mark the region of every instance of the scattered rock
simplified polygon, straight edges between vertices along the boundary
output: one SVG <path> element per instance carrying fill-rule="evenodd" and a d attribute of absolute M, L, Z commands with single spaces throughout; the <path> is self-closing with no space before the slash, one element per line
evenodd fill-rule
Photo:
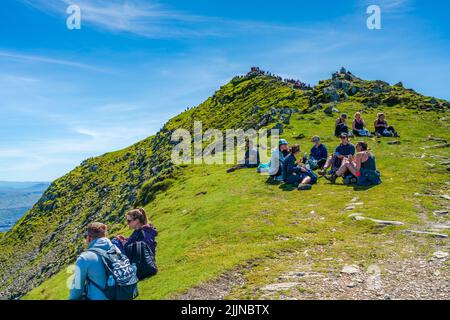
<path fill-rule="evenodd" d="M 427 235 L 438 238 L 448 238 L 448 235 L 444 234 L 437 233 L 433 232 L 422 231 L 412 230 L 406 230 L 403 232 L 409 233 L 421 235 Z"/>
<path fill-rule="evenodd" d="M 348 274 L 355 274 L 360 273 L 360 268 L 356 265 L 347 265 L 342 268 L 341 273 Z"/>
<path fill-rule="evenodd" d="M 296 282 L 287 282 L 285 283 L 281 283 L 271 284 L 266 286 L 261 290 L 268 291 L 277 291 L 288 290 L 298 285 L 300 283 Z"/>
<path fill-rule="evenodd" d="M 354 206 L 348 206 L 344 209 L 348 211 L 353 210 L 357 207 Z"/>
<path fill-rule="evenodd" d="M 353 214 L 355 215 L 351 215 L 348 217 L 352 218 L 357 221 L 368 220 L 372 221 L 377 224 L 383 226 L 401 226 L 405 224 L 403 222 L 393 221 L 388 221 L 375 219 L 369 218 L 364 217 L 359 214 Z"/>
<path fill-rule="evenodd" d="M 391 145 L 400 145 L 401 143 L 401 141 L 390 141 L 386 144 Z"/>
<path fill-rule="evenodd" d="M 448 215 L 448 210 L 436 210 L 438 211 L 434 211 L 433 214 L 436 216 L 441 216 Z"/>
<path fill-rule="evenodd" d="M 325 113 L 329 115 L 332 115 L 334 113 L 339 113 L 340 111 L 333 106 L 330 106 L 326 108 L 322 111 Z"/>
<path fill-rule="evenodd" d="M 424 147 L 427 148 L 435 149 L 442 148 L 446 148 L 450 147 L 450 143 L 442 143 L 444 144 L 440 144 L 432 146 Z"/>
<path fill-rule="evenodd" d="M 435 252 L 433 255 L 433 257 L 437 258 L 438 259 L 445 259 L 447 258 L 449 254 L 447 252 L 437 251 L 439 252 Z"/>
<path fill-rule="evenodd" d="M 450 196 L 448 195 L 441 195 L 440 197 L 447 200 L 450 200 Z"/>
<path fill-rule="evenodd" d="M 443 143 L 447 143 L 447 140 L 446 140 L 442 138 L 430 136 L 429 135 L 428 140 L 433 141 L 441 142 Z"/>
<path fill-rule="evenodd" d="M 437 230 L 449 230 L 450 228 L 450 226 L 449 225 L 439 224 L 435 224 L 430 226 L 430 229 Z"/>
<path fill-rule="evenodd" d="M 357 283 L 353 282 L 351 282 L 347 284 L 347 287 L 352 288 L 353 288 L 357 286 Z"/>

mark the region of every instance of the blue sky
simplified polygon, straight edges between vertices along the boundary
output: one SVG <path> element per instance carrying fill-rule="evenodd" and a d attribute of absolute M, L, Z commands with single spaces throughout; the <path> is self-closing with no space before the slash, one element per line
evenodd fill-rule
<path fill-rule="evenodd" d="M 332 72 L 343 66 L 365 79 L 379 79 L 394 83 L 400 81 L 424 94 L 450 100 L 449 84 L 450 80 L 450 2 L 444 1 L 392 0 L 318 1 L 193 0 L 149 1 L 139 0 L 3 0 L 0 6 L 0 180 L 21 181 L 52 180 L 66 173 L 86 158 L 125 147 L 155 133 L 167 120 L 185 109 L 199 104 L 234 76 L 246 73 L 253 64 L 285 77 L 297 78 L 312 84 L 329 77 Z M 382 12 L 382 30 L 368 30 L 366 26 L 366 8 L 372 4 L 380 5 Z M 81 30 L 67 30 L 66 25 L 66 9 L 72 3 L 81 7 Z"/>

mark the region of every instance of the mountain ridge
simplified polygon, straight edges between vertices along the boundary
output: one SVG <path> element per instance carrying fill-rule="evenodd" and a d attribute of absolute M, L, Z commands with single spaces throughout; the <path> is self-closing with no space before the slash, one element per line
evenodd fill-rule
<path fill-rule="evenodd" d="M 10 231 L 0 236 L 0 246 L 4 249 L 0 256 L 0 297 L 15 298 L 22 296 L 67 266 L 83 248 L 82 229 L 92 220 L 100 220 L 109 224 L 111 234 L 123 229 L 124 213 L 135 205 L 149 205 L 156 195 L 168 189 L 174 180 L 184 175 L 184 167 L 174 166 L 170 161 L 170 152 L 173 145 L 170 138 L 175 129 L 184 128 L 192 132 L 194 119 L 202 121 L 204 129 L 213 128 L 221 130 L 237 128 L 270 128 L 276 126 L 285 128 L 289 126 L 294 115 L 305 115 L 315 112 L 323 112 L 331 116 L 340 103 L 352 102 L 360 104 L 368 111 L 387 106 L 430 112 L 446 112 L 450 106 L 449 101 L 420 95 L 411 89 L 405 89 L 401 83 L 392 86 L 380 80 L 370 81 L 362 80 L 344 69 L 332 75 L 331 79 L 323 80 L 313 87 L 295 82 L 286 81 L 258 69 L 254 69 L 246 75 L 234 78 L 197 107 L 188 110 L 172 118 L 154 135 L 127 148 L 86 160 L 66 175 L 54 181 L 35 205 Z"/>

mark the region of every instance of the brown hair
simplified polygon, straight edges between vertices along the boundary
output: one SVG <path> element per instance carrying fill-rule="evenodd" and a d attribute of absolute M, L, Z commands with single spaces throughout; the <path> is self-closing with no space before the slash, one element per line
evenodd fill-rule
<path fill-rule="evenodd" d="M 383 113 L 378 113 L 377 118 L 378 119 L 380 119 L 381 116 L 385 116 L 385 114 Z"/>
<path fill-rule="evenodd" d="M 297 144 L 295 144 L 291 146 L 291 151 L 290 149 L 291 154 L 294 154 L 300 151 L 300 146 Z"/>
<path fill-rule="evenodd" d="M 357 147 L 359 144 L 359 147 L 360 145 L 363 151 L 367 151 L 368 149 L 368 144 L 365 142 L 361 141 L 357 143 Z"/>
<path fill-rule="evenodd" d="M 144 209 L 142 208 L 137 208 L 130 211 L 126 214 L 126 216 L 131 218 L 134 220 L 139 220 L 139 222 L 143 225 L 147 225 L 148 223 L 148 221 L 146 213 Z"/>
<path fill-rule="evenodd" d="M 90 223 L 87 227 L 87 235 L 94 239 L 105 237 L 107 232 L 107 227 L 105 224 L 98 222 L 92 222 L 94 223 Z"/>

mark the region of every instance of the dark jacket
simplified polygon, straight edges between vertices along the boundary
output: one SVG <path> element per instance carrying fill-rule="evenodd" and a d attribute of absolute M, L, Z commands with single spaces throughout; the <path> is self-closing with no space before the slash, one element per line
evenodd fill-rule
<path fill-rule="evenodd" d="M 355 147 L 353 144 L 349 143 L 346 145 L 341 144 L 336 148 L 335 153 L 336 154 L 344 156 L 355 155 Z"/>
<path fill-rule="evenodd" d="M 327 159 L 328 153 L 326 146 L 323 144 L 321 144 L 317 147 L 315 144 L 312 148 L 310 154 L 310 158 L 312 158 L 315 160 Z"/>
<path fill-rule="evenodd" d="M 299 168 L 295 162 L 297 161 L 297 160 L 293 154 L 289 154 L 285 159 L 283 163 L 283 179 L 286 183 L 286 181 L 290 181 L 290 177 L 301 172 L 300 168 Z"/>
<path fill-rule="evenodd" d="M 156 249 L 157 243 L 155 239 L 158 234 L 156 228 L 152 225 L 145 225 L 139 229 L 134 231 L 131 236 L 127 239 L 123 245 L 120 241 L 112 241 L 123 253 L 126 253 L 126 248 L 136 242 L 141 241 L 147 242 L 155 255 L 156 253 Z"/>

